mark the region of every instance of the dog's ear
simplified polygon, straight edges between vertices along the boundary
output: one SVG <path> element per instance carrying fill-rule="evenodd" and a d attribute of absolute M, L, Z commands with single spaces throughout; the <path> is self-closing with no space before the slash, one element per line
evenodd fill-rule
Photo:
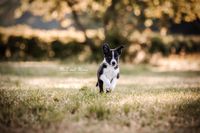
<path fill-rule="evenodd" d="M 110 52 L 110 49 L 108 44 L 106 43 L 104 43 L 103 46 L 103 51 L 104 55 Z"/>
<path fill-rule="evenodd" d="M 122 45 L 118 47 L 117 46 L 116 51 L 117 51 L 120 56 L 122 52 L 122 49 L 125 47 Z"/>

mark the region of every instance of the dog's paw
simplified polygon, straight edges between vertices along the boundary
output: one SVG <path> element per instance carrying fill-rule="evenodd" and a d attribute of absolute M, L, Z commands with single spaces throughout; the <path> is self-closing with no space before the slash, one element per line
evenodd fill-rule
<path fill-rule="evenodd" d="M 110 93 L 111 91 L 110 87 L 109 89 L 108 87 L 106 90 L 106 93 Z"/>
<path fill-rule="evenodd" d="M 110 93 L 112 91 L 110 90 L 106 90 L 106 93 Z"/>

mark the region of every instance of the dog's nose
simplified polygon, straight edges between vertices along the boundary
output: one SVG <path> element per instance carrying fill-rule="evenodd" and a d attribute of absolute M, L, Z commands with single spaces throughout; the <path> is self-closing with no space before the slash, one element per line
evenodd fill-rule
<path fill-rule="evenodd" d="M 113 66 L 116 64 L 113 60 L 112 65 Z"/>

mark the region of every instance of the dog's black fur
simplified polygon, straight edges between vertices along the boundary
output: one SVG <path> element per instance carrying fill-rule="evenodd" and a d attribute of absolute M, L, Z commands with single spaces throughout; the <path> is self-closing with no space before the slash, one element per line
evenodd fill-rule
<path fill-rule="evenodd" d="M 104 59 L 99 68 L 97 72 L 97 82 L 96 86 L 99 86 L 99 90 L 101 94 L 104 90 L 103 89 L 103 84 L 105 84 L 107 88 L 106 89 L 107 92 L 109 92 L 113 89 L 115 88 L 116 83 L 116 79 L 119 79 L 119 58 L 122 52 L 122 50 L 124 47 L 125 46 L 120 46 L 114 49 L 110 49 L 109 45 L 106 42 L 103 46 L 103 49 Z"/>

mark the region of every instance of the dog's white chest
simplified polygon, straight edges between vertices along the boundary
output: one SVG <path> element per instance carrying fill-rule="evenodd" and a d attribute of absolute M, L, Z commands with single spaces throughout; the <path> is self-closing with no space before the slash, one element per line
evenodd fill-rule
<path fill-rule="evenodd" d="M 105 68 L 103 74 L 110 80 L 117 76 L 117 75 L 119 71 L 118 67 L 117 69 L 115 69 L 112 67 L 107 66 L 109 67 Z"/>

